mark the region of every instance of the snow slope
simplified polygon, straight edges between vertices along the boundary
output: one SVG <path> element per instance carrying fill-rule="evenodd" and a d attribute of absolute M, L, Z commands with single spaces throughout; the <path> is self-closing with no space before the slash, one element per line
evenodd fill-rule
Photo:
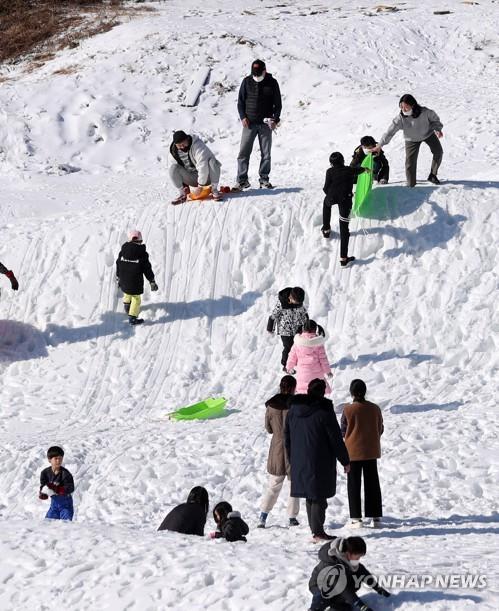
<path fill-rule="evenodd" d="M 263 428 L 264 402 L 278 388 L 280 341 L 265 332 L 266 318 L 280 287 L 298 284 L 306 288 L 309 313 L 328 330 L 327 350 L 335 371 L 333 397 L 339 413 L 352 378 L 363 377 L 386 419 L 380 472 L 388 528 L 378 531 L 363 530 L 368 546 L 367 566 L 379 574 L 478 573 L 488 576 L 486 590 L 402 590 L 387 600 L 365 592 L 372 609 L 498 609 L 497 543 L 499 528 L 497 507 L 498 447 L 495 415 L 498 361 L 497 168 L 497 3 L 397 3 L 398 12 L 381 12 L 358 3 L 208 1 L 155 3 L 157 11 L 87 41 L 34 72 L 23 72 L 23 65 L 0 68 L 0 142 L 2 238 L 0 258 L 20 279 L 21 289 L 14 295 L 3 278 L 0 305 L 1 438 L 0 503 L 0 609 L 121 609 L 300 610 L 309 604 L 307 581 L 317 557 L 302 513 L 298 529 L 285 529 L 285 497 L 278 502 L 265 531 L 252 529 L 246 546 L 154 532 L 164 516 L 195 484 L 206 485 L 212 501 L 230 500 L 254 528 L 264 484 L 269 439 Z M 403 187 L 403 143 L 400 135 L 385 149 L 393 170 L 390 184 L 375 191 L 378 214 L 352 223 L 352 252 L 360 260 L 348 270 L 337 266 L 339 240 L 324 241 L 320 235 L 323 176 L 331 150 L 351 151 L 366 132 L 379 137 L 397 111 L 398 96 L 407 91 L 438 112 L 444 122 L 443 186 L 436 188 L 424 182 L 410 192 Z M 223 201 L 169 207 L 168 150 L 172 129 L 191 130 L 207 140 L 223 164 L 223 183 L 233 182 L 240 131 L 235 105 L 238 85 L 255 57 L 264 58 L 283 89 L 283 122 L 273 146 L 273 192 L 255 191 Z M 145 294 L 143 313 L 148 322 L 135 330 L 125 325 L 112 268 L 120 245 L 131 227 L 142 229 L 161 290 Z M 35 497 L 47 446 L 61 443 L 77 485 L 74 524 L 44 523 L 45 504 Z M 229 398 L 228 416 L 207 422 L 169 422 L 164 415 L 173 409 L 217 393 Z M 206 63 L 212 67 L 211 78 L 196 109 L 180 107 L 188 73 Z M 327 522 L 334 533 L 348 533 L 345 477 L 339 474 L 338 495 L 330 501 Z M 430 156 L 422 149 L 419 176 L 426 178 Z M 257 182 L 255 155 L 250 177 Z M 432 14 L 449 7 L 450 15 Z M 70 75 L 53 74 L 66 67 Z"/>

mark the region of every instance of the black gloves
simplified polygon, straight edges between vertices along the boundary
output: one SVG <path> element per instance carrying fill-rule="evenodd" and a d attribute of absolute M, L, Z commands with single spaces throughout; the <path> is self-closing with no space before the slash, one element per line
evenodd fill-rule
<path fill-rule="evenodd" d="M 150 284 L 151 291 L 156 291 L 158 290 L 158 286 L 155 281 L 151 281 Z"/>

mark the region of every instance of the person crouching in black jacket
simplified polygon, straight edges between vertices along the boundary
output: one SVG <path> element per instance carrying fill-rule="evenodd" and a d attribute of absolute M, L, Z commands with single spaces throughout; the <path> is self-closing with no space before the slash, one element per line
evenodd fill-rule
<path fill-rule="evenodd" d="M 216 505 L 213 511 L 213 516 L 217 526 L 217 530 L 210 534 L 210 538 L 225 538 L 228 542 L 242 541 L 247 542 L 246 536 L 249 531 L 248 525 L 243 521 L 239 512 L 233 510 L 229 502 L 222 501 Z"/>
<path fill-rule="evenodd" d="M 368 586 L 384 597 L 389 597 L 390 593 L 379 585 L 374 575 L 373 576 L 359 560 L 366 554 L 366 543 L 361 537 L 335 538 L 331 541 L 323 545 L 318 553 L 320 562 L 313 570 L 309 583 L 309 589 L 313 596 L 310 611 L 322 611 L 326 609 L 332 609 L 336 611 L 372 611 L 369 607 L 356 593 L 362 585 Z"/>
<path fill-rule="evenodd" d="M 381 149 L 378 153 L 374 152 L 378 144 L 372 136 L 363 136 L 360 141 L 360 145 L 354 151 L 350 165 L 352 167 L 360 167 L 366 156 L 369 154 L 373 154 L 373 178 L 380 184 L 387 184 L 389 179 L 389 163 L 384 153 Z"/>
<path fill-rule="evenodd" d="M 343 155 L 339 152 L 333 152 L 329 159 L 331 166 L 327 171 L 323 190 L 326 195 L 323 204 L 323 220 L 322 233 L 325 238 L 329 238 L 331 231 L 330 221 L 331 217 L 331 207 L 338 204 L 339 212 L 340 242 L 340 263 L 343 268 L 356 258 L 348 256 L 348 246 L 350 234 L 349 229 L 350 214 L 352 206 L 353 190 L 354 179 L 363 172 L 370 172 L 368 168 L 345 166 Z"/>
<path fill-rule="evenodd" d="M 186 502 L 174 507 L 166 516 L 157 531 L 168 530 L 185 534 L 192 535 L 204 536 L 204 529 L 206 522 L 207 514 L 209 507 L 209 500 L 208 493 L 204 487 L 196 486 L 190 492 Z"/>
<path fill-rule="evenodd" d="M 123 304 L 125 312 L 129 315 L 129 323 L 132 325 L 142 324 L 144 320 L 138 317 L 140 310 L 141 298 L 144 288 L 144 283 L 143 276 L 145 276 L 150 283 L 151 291 L 157 291 L 158 287 L 155 281 L 155 277 L 151 266 L 145 244 L 143 244 L 141 231 L 136 230 L 131 230 L 128 235 L 129 241 L 122 245 L 116 264 L 116 273 L 119 286 L 124 292 Z"/>

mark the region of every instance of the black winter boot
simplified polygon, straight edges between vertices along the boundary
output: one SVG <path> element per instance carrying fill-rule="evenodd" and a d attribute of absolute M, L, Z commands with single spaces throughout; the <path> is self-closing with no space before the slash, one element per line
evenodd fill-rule
<path fill-rule="evenodd" d="M 145 321 L 144 320 L 135 316 L 133 316 L 129 315 L 129 324 L 134 326 L 137 325 L 141 324 Z"/>

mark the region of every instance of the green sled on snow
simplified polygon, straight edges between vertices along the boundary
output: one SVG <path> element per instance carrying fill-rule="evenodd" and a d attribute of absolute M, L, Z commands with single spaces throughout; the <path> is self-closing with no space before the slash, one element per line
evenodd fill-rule
<path fill-rule="evenodd" d="M 177 409 L 177 410 L 169 414 L 169 419 L 180 420 L 207 419 L 221 415 L 224 411 L 227 400 L 222 397 L 217 398 L 210 398 L 192 405 Z"/>
<path fill-rule="evenodd" d="M 368 154 L 361 163 L 361 167 L 368 168 L 371 172 L 364 172 L 358 176 L 357 180 L 353 210 L 354 215 L 358 216 L 362 216 L 362 207 L 367 200 L 372 188 L 373 180 L 373 167 L 374 165 L 373 154 Z"/>

